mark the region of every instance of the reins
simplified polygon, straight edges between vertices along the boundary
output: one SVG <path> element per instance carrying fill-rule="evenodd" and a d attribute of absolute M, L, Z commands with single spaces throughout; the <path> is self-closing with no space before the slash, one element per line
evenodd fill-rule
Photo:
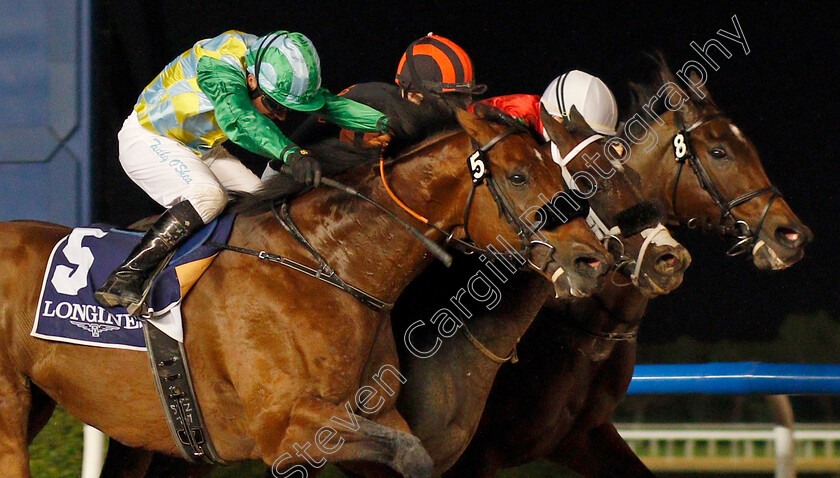
<path fill-rule="evenodd" d="M 672 194 L 672 208 L 675 219 L 679 222 L 679 215 L 677 211 L 677 194 L 680 178 L 684 164 L 688 162 L 700 185 L 709 195 L 721 211 L 720 224 L 719 228 L 722 234 L 734 236 L 737 242 L 725 253 L 729 256 L 737 256 L 753 249 L 758 242 L 758 237 L 766 217 L 774 201 L 782 196 L 778 189 L 773 185 L 748 192 L 728 201 L 718 188 L 692 148 L 690 133 L 699 127 L 713 120 L 726 117 L 719 112 L 696 122 L 688 128 L 684 128 L 681 116 L 676 114 L 678 130 L 672 141 L 673 150 L 678 167 Z M 746 221 L 736 219 L 732 209 L 768 193 L 771 195 L 760 216 L 754 231 L 750 228 Z M 696 226 L 697 218 L 689 218 L 686 224 L 690 227 Z"/>
<path fill-rule="evenodd" d="M 469 220 L 476 189 L 482 184 L 486 185 L 494 201 L 499 209 L 499 214 L 504 217 L 514 230 L 522 243 L 522 249 L 517 252 L 527 259 L 528 265 L 542 272 L 552 260 L 555 247 L 543 241 L 535 240 L 530 230 L 518 216 L 509 200 L 504 194 L 491 174 L 487 165 L 486 155 L 493 147 L 508 136 L 524 132 L 516 128 L 508 128 L 492 138 L 480 147 L 475 139 L 471 138 L 474 151 L 467 159 L 467 166 L 471 174 L 472 185 L 465 204 L 462 227 L 464 231 L 464 239 L 454 237 L 454 233 L 445 231 L 425 217 L 412 209 L 403 202 L 389 186 L 385 172 L 384 157 L 380 157 L 379 169 L 383 185 L 391 198 L 397 205 L 419 221 L 444 235 L 446 244 L 468 255 L 478 252 L 490 257 L 511 255 L 488 248 L 481 248 L 472 241 L 469 231 Z M 530 252 L 535 246 L 542 246 L 548 248 L 549 252 L 545 264 L 539 265 L 531 261 Z"/>
<path fill-rule="evenodd" d="M 381 300 L 350 284 L 341 279 L 311 244 L 306 239 L 293 222 L 289 213 L 288 201 L 281 204 L 282 217 L 278 212 L 275 204 L 272 204 L 271 209 L 275 217 L 292 236 L 317 260 L 319 265 L 317 269 L 305 265 L 286 257 L 265 251 L 259 251 L 221 243 L 210 243 L 210 245 L 226 250 L 253 256 L 266 261 L 282 265 L 309 276 L 327 283 L 346 292 L 366 306 L 377 312 L 388 312 L 393 309 L 394 304 Z"/>
<path fill-rule="evenodd" d="M 474 152 L 467 158 L 467 166 L 471 173 L 472 185 L 465 204 L 462 227 L 464 231 L 464 239 L 455 238 L 452 233 L 447 233 L 405 204 L 393 191 L 388 184 L 384 164 L 384 157 L 380 157 L 380 175 L 384 186 L 389 195 L 396 204 L 416 219 L 442 233 L 446 238 L 446 242 L 467 255 L 477 252 L 493 257 L 505 254 L 490 249 L 477 246 L 472 240 L 469 233 L 469 220 L 476 189 L 482 184 L 486 185 L 498 208 L 500 216 L 504 217 L 518 235 L 523 247 L 522 253 L 527 259 L 529 265 L 541 271 L 553 260 L 554 247 L 547 243 L 533 239 L 533 234 L 514 211 L 513 206 L 498 186 L 488 168 L 486 155 L 494 146 L 507 137 L 522 132 L 515 128 L 508 128 L 481 146 L 471 137 Z M 518 363 L 516 344 L 507 356 L 501 357 L 495 354 L 479 341 L 469 330 L 464 322 L 459 329 L 469 342 L 488 358 L 497 363 Z M 547 247 L 550 251 L 544 264 L 540 266 L 531 261 L 530 252 L 536 244 Z"/>
<path fill-rule="evenodd" d="M 279 214 L 275 202 L 271 207 L 274 216 L 294 239 L 306 249 L 318 263 L 318 267 L 314 268 L 280 255 L 221 243 L 209 243 L 221 249 L 253 256 L 259 259 L 285 266 L 343 290 L 366 306 L 377 312 L 387 312 L 392 310 L 394 304 L 382 300 L 344 281 L 329 265 L 299 230 L 295 224 L 289 212 L 289 202 L 283 201 L 281 205 Z M 388 209 L 354 189 L 329 178 L 322 178 L 322 184 L 363 200 L 375 206 L 412 233 L 419 240 L 448 267 L 453 259 L 440 246 L 401 219 Z M 384 172 L 384 156 L 380 156 L 380 172 L 385 189 L 396 204 L 418 220 L 446 236 L 446 243 L 454 242 L 455 247 L 467 253 L 481 252 L 490 256 L 503 254 L 478 247 L 470 239 L 462 240 L 454 237 L 403 203 L 391 189 L 387 182 Z M 468 166 L 475 165 L 476 170 L 471 169 L 473 184 L 466 208 L 464 226 L 468 224 L 468 213 L 475 188 L 489 173 L 484 162 L 484 155 L 494 146 L 507 136 L 519 132 L 512 128 L 508 128 L 473 153 L 468 159 Z M 505 216 L 521 238 L 526 230 L 519 219 L 512 211 L 512 207 L 508 201 L 501 202 L 503 196 L 496 191 L 494 182 L 491 193 L 499 206 L 500 211 L 505 211 Z M 464 333 L 476 347 L 493 360 L 513 360 L 515 351 L 505 359 L 496 356 L 477 341 L 467 329 Z M 543 268 L 553 259 L 553 246 L 544 244 L 552 250 Z M 284 165 L 281 169 L 281 173 L 290 174 L 288 167 Z M 479 178 L 478 169 L 482 172 Z M 529 258 L 529 264 L 534 265 Z"/>

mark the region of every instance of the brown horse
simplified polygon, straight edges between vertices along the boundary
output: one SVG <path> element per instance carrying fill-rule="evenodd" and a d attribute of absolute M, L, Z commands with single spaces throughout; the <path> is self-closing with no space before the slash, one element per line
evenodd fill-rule
<path fill-rule="evenodd" d="M 520 345 L 521 361 L 518 367 L 503 367 L 494 386 L 478 433 L 458 464 L 450 472 L 451 476 L 495 476 L 496 470 L 547 457 L 563 464 L 585 476 L 652 476 L 619 435 L 609 420 L 628 388 L 635 363 L 635 335 L 649 299 L 633 288 L 618 288 L 609 284 L 594 298 L 554 304 L 542 310 Z M 661 112 L 662 125 L 651 119 L 650 124 L 660 143 L 648 153 L 639 133 L 633 135 L 637 140 L 625 165 L 640 172 L 645 197 L 661 200 L 669 205 L 669 217 L 685 225 L 691 217 L 723 233 L 737 233 L 753 255 L 756 266 L 763 268 L 788 267 L 802 257 L 804 246 L 812 236 L 781 198 L 775 198 L 754 147 L 730 120 L 721 117 L 707 90 L 703 88 L 704 99 L 694 94 L 676 111 Z M 690 134 L 691 147 L 726 203 L 737 197 L 748 197 L 751 191 L 767 191 L 733 207 L 735 219 L 728 217 L 698 180 L 698 173 L 684 172 L 674 192 L 678 169 L 672 139 L 683 129 L 700 123 Z M 636 86 L 639 113 L 664 106 L 648 94 L 677 84 L 672 73 L 660 58 L 657 83 L 644 87 Z M 749 229 L 734 231 L 729 224 L 739 220 L 748 225 Z M 589 331 L 575 325 L 586 321 Z M 633 141 L 625 131 L 625 140 Z"/>
<path fill-rule="evenodd" d="M 509 356 L 512 349 L 531 324 L 532 319 L 551 295 L 551 289 L 532 274 L 520 273 L 497 285 L 500 302 L 491 310 L 476 300 L 454 303 L 452 299 L 466 295 L 458 293 L 476 271 L 484 268 L 476 261 L 453 265 L 459 276 L 446 275 L 441 267 L 431 267 L 405 291 L 392 315 L 395 335 L 403 338 L 400 350 L 401 367 L 407 379 L 398 402 L 398 408 L 433 459 L 436 472 L 443 472 L 455 462 L 467 446 L 478 425 L 486 399 L 505 356 Z M 619 223 L 627 237 L 613 238 L 607 242 L 623 244 L 623 253 L 617 260 L 630 256 L 636 261 L 644 240 L 639 231 L 650 229 L 665 218 L 657 209 L 641 203 L 638 191 L 620 172 L 606 179 L 598 175 L 595 168 L 604 166 L 586 163 L 581 159 L 569 163 L 568 167 L 574 174 L 582 170 L 597 180 L 597 189 L 589 200 L 593 209 L 611 228 Z M 643 255 L 639 286 L 651 295 L 668 292 L 679 286 L 690 257 L 681 245 L 659 245 L 650 246 Z M 489 348 L 495 357 L 472 346 L 468 337 L 457 335 L 440 342 L 437 330 L 430 326 L 428 319 L 444 306 L 460 312 L 465 326 Z M 594 133 L 574 111 L 572 116 L 577 119 L 569 130 L 548 116 L 543 122 L 564 155 Z M 586 146 L 579 155 L 602 153 L 606 138 Z M 613 274 L 616 282 L 627 283 L 634 269 L 630 267 Z M 543 156 L 550 157 L 550 147 L 542 148 Z M 523 370 L 518 364 L 501 369 Z M 520 406 L 531 407 L 529 402 L 520 402 Z"/>
<path fill-rule="evenodd" d="M 308 463 L 374 462 L 407 476 L 430 476 L 431 461 L 394 406 L 401 378 L 388 314 L 375 312 L 343 292 L 291 270 L 233 252 L 221 252 L 183 303 L 187 348 L 192 364 L 193 379 L 216 450 L 225 461 L 260 459 L 277 467 Z M 29 335 L 48 256 L 53 246 L 69 230 L 61 226 L 32 222 L 0 223 L 4 240 L 0 248 L 0 332 L 0 468 L 7 477 L 29 476 L 27 445 L 36 431 L 30 429 L 29 417 L 48 413 L 50 405 L 35 410 L 32 391 L 37 388 L 72 414 L 126 445 L 169 454 L 177 453 L 154 387 L 145 353 L 84 347 L 35 339 Z M 407 153 L 390 168 L 390 186 L 403 196 L 403 201 L 447 234 L 464 224 L 464 207 L 474 190 L 468 227 L 477 247 L 499 246 L 496 241 L 518 244 L 523 234 L 513 215 L 554 194 L 561 179 L 557 170 L 537 153 L 534 140 L 465 113 L 458 115 L 464 130 L 440 135 Z M 291 206 L 291 216 L 316 249 L 345 281 L 384 301 L 394 301 L 406 285 L 431 261 L 424 247 L 367 203 L 335 191 L 317 192 L 300 196 Z M 543 265 L 541 275 L 563 285 L 558 290 L 595 291 L 611 259 L 582 220 L 541 232 L 548 254 L 527 256 Z M 289 236 L 271 213 L 238 216 L 229 242 L 242 247 L 269 251 L 303 262 L 310 261 L 307 251 Z M 471 141 L 492 148 L 480 159 L 493 180 L 499 205 L 485 186 L 475 187 L 465 166 L 474 148 Z M 389 198 L 372 169 L 363 169 L 354 188 L 383 203 Z M 275 201 L 269 186 L 259 198 L 268 203 Z M 434 239 L 443 240 L 445 236 L 433 231 Z M 367 391 L 360 403 L 358 390 Z"/>

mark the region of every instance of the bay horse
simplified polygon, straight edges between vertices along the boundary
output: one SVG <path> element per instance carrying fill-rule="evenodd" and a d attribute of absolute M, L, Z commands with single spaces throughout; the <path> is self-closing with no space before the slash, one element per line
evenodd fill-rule
<path fill-rule="evenodd" d="M 225 461 L 260 459 L 277 468 L 316 462 L 373 462 L 410 477 L 430 477 L 433 463 L 394 406 L 401 379 L 389 315 L 370 309 L 346 293 L 297 272 L 230 251 L 220 253 L 183 302 L 185 345 L 192 362 L 193 380 L 215 448 Z M 54 245 L 70 231 L 62 226 L 38 222 L 0 222 L 0 342 L 0 468 L 7 477 L 29 477 L 28 445 L 56 403 L 125 445 L 173 455 L 177 452 L 156 393 L 146 354 L 131 351 L 84 347 L 36 339 L 30 336 L 46 262 Z M 561 174 L 537 152 L 534 139 L 465 113 L 457 115 L 463 129 L 437 135 L 404 154 L 390 169 L 390 183 L 406 203 L 440 230 L 427 233 L 438 242 L 457 229 L 468 230 L 476 247 L 485 248 L 502 242 L 532 246 L 518 214 L 557 192 Z M 395 301 L 404 287 L 432 261 L 424 247 L 368 203 L 336 191 L 316 191 L 297 197 L 289 211 L 296 225 L 343 280 L 387 303 Z M 539 263 L 544 282 L 553 281 L 558 291 L 595 292 L 612 259 L 581 219 L 558 228 L 541 230 L 541 254 L 525 254 L 528 260 Z M 269 251 L 301 262 L 312 261 L 308 253 L 266 209 L 277 199 L 270 183 L 252 199 L 254 215 L 241 214 L 236 219 L 229 243 L 246 248 Z M 357 167 L 354 188 L 382 204 L 390 199 L 373 168 Z M 480 161 L 488 174 L 484 187 L 473 182 Z M 467 159 L 476 151 L 473 142 L 486 147 L 466 169 Z M 367 390 L 367 399 L 358 402 L 358 390 Z M 395 211 L 406 221 L 413 220 L 404 210 Z M 463 212 L 471 196 L 469 221 Z"/>
<path fill-rule="evenodd" d="M 446 476 L 495 476 L 497 470 L 544 458 L 558 462 L 587 477 L 653 476 L 620 436 L 609 419 L 625 395 L 636 360 L 636 334 L 650 297 L 633 288 L 618 288 L 609 283 L 596 297 L 571 302 L 554 301 L 542 310 L 521 341 L 519 366 L 502 368 L 490 396 L 479 430 L 466 452 Z M 801 258 L 812 235 L 771 186 L 755 148 L 731 120 L 723 115 L 704 86 L 701 97 L 693 91 L 679 109 L 664 111 L 663 92 L 679 84 L 661 56 L 657 60 L 657 78 L 651 85 L 633 85 L 636 96 L 635 113 L 643 114 L 652 109 L 661 113 L 662 124 L 652 119 L 649 123 L 659 142 L 647 153 L 648 145 L 623 131 L 631 152 L 625 165 L 638 172 L 644 197 L 665 202 L 671 224 L 698 225 L 736 236 L 741 245 L 728 253 L 751 252 L 755 265 L 765 270 L 789 267 Z M 695 125 L 689 136 L 690 146 L 706 173 L 697 167 L 680 175 L 673 138 Z M 569 324 L 590 323 L 590 332 Z M 718 202 L 710 191 L 714 187 L 721 195 Z M 735 198 L 748 198 L 740 203 Z"/>

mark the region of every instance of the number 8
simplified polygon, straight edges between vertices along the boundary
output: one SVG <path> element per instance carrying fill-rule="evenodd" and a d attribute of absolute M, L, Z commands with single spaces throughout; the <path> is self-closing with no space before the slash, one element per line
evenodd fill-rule
<path fill-rule="evenodd" d="M 673 141 L 674 148 L 674 152 L 675 156 L 678 161 L 683 159 L 687 152 L 687 146 L 685 142 L 685 138 L 682 133 L 678 133 L 675 137 Z"/>

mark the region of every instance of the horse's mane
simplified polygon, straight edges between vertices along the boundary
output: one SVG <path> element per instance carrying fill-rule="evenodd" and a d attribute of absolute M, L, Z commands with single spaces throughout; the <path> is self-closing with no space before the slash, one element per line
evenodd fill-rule
<path fill-rule="evenodd" d="M 390 118 L 395 118 L 399 128 L 384 154 L 389 157 L 395 157 L 402 151 L 441 133 L 459 128 L 455 111 L 446 101 L 426 100 L 418 105 L 397 97 L 387 101 L 383 112 Z M 360 181 L 360 175 L 352 173 L 360 169 L 371 170 L 367 165 L 379 159 L 379 148 L 363 148 L 340 141 L 336 138 L 327 138 L 314 143 L 301 145 L 320 161 L 325 174 L 332 175 L 351 172 L 343 177 L 349 178 L 348 184 L 352 186 Z M 227 211 L 239 214 L 254 214 L 268 211 L 273 203 L 289 194 L 290 190 L 296 189 L 287 176 L 279 173 L 263 183 L 260 189 L 252 193 L 233 192 Z M 361 180 L 369 175 L 363 174 Z"/>
<path fill-rule="evenodd" d="M 688 97 L 687 106 L 695 111 L 703 111 L 709 108 L 717 110 L 717 106 L 709 94 L 702 97 L 689 87 L 675 75 L 668 65 L 662 51 L 657 51 L 644 53 L 645 58 L 653 63 L 652 77 L 642 82 L 630 82 L 631 92 L 631 103 L 626 119 L 638 114 L 645 118 L 647 113 L 643 109 L 657 93 L 664 84 L 671 83 L 678 86 Z M 656 100 L 652 106 L 652 111 L 659 115 L 667 110 L 664 103 L 664 95 Z"/>

